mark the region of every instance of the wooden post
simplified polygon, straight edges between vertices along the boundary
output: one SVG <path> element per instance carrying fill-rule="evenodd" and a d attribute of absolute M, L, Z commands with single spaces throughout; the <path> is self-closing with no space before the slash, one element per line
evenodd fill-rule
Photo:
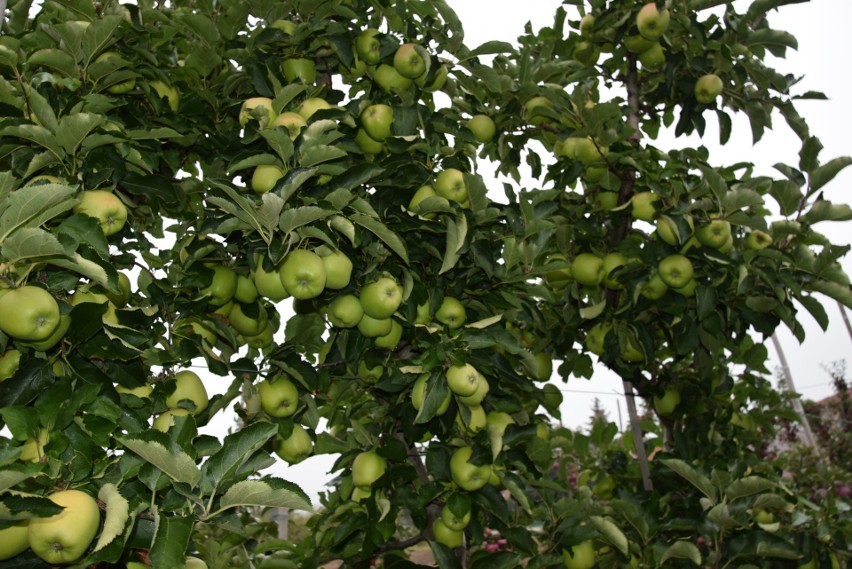
<path fill-rule="evenodd" d="M 643 435 L 636 408 L 635 399 L 632 382 L 628 380 L 623 380 L 623 384 L 625 392 L 626 402 L 632 433 L 634 444 L 636 450 L 645 491 L 653 491 L 653 484 L 650 475 L 650 471 L 648 459 L 644 445 Z"/>
<path fill-rule="evenodd" d="M 818 450 L 814 436 L 799 396 L 795 389 L 791 372 L 784 353 L 776 334 L 772 334 L 772 339 L 773 345 L 778 355 L 782 369 L 782 384 L 792 395 L 792 406 L 799 416 L 802 424 L 803 436 L 804 443 L 815 450 Z"/>

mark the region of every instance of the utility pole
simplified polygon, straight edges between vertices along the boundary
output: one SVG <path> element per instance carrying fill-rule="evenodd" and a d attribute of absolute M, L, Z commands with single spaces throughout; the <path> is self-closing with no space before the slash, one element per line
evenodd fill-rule
<path fill-rule="evenodd" d="M 846 307 L 839 301 L 837 301 L 838 306 L 841 313 L 841 316 L 847 330 L 850 340 L 852 340 L 852 323 L 851 325 L 846 311 Z"/>
<path fill-rule="evenodd" d="M 804 443 L 814 449 L 818 451 L 815 439 L 799 396 L 795 389 L 791 372 L 785 355 L 776 334 L 772 334 L 772 339 L 773 345 L 778 355 L 782 370 L 782 384 L 792 395 L 792 406 L 799 416 L 802 426 Z"/>

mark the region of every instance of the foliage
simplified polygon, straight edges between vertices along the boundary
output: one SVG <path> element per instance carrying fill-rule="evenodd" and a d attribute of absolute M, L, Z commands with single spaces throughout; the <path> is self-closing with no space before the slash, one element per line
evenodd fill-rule
<path fill-rule="evenodd" d="M 852 208 L 827 199 L 828 184 L 852 159 L 825 159 L 794 103 L 821 93 L 794 94 L 796 80 L 770 69 L 767 59 L 797 47 L 794 36 L 769 27 L 770 12 L 787 2 L 676 2 L 660 46 L 666 62 L 652 64 L 631 46 L 640 4 L 599 0 L 555 13 L 553 26 L 519 37 L 519 49 L 499 41 L 468 48 L 458 18 L 444 1 L 340 0 L 100 3 L 13 1 L 0 41 L 0 259 L 1 297 L 26 284 L 50 291 L 66 328 L 51 345 L 30 342 L 6 323 L 24 317 L 12 303 L 1 304 L 2 353 L 21 356 L 0 386 L 0 417 L 11 434 L 0 449 L 0 515 L 4 523 L 56 513 L 46 496 L 55 488 L 77 487 L 100 499 L 105 523 L 80 564 L 105 567 L 139 560 L 163 568 L 182 567 L 190 551 L 214 567 L 315 567 L 337 558 L 356 568 L 383 557 L 386 566 L 411 567 L 396 552 L 427 539 L 440 567 L 556 567 L 570 547 L 593 539 L 600 566 L 787 566 L 849 553 L 848 503 L 814 504 L 753 451 L 760 434 L 742 418 L 770 423 L 785 412 L 765 377 L 766 339 L 782 323 L 802 339 L 801 307 L 827 327 L 821 294 L 852 307 L 852 289 L 838 262 L 849 248 L 833 245 L 814 226 L 852 219 Z M 661 444 L 643 480 L 641 454 L 603 420 L 588 435 L 559 431 L 547 438 L 549 419 L 559 414 L 558 392 L 546 386 L 555 359 L 561 379 L 592 376 L 593 355 L 624 379 L 626 390 L 650 401 L 671 389 L 685 394 L 675 411 L 641 423 Z M 746 116 L 757 141 L 779 113 L 802 141 L 798 165 L 776 164 L 780 178 L 754 175 L 754 164 L 715 165 L 705 147 L 663 150 L 653 145 L 660 130 L 701 134 L 714 114 L 726 142 L 736 113 Z M 254 507 L 314 508 L 293 483 L 260 473 L 280 458 L 294 464 L 310 454 L 336 454 L 337 483 L 310 521 L 310 536 L 295 543 L 277 541 L 250 513 Z M 431 531 L 444 506 L 458 517 L 471 510 L 462 548 L 452 552 Z M 225 388 L 211 397 L 183 385 L 181 372 L 200 360 Z M 329 317 L 332 300 L 358 296 L 360 308 L 387 329 L 359 314 L 358 328 Z M 469 447 L 471 464 L 491 473 L 486 486 L 468 490 L 452 456 Z M 99 221 L 77 204 L 91 190 L 106 190 L 121 201 Z M 412 42 L 426 69 L 412 80 L 394 70 L 397 48 Z M 355 457 L 372 449 L 387 463 L 365 486 L 352 477 Z M 365 110 L 376 103 L 391 107 L 390 134 L 372 140 Z M 725 89 L 715 101 L 698 103 L 694 82 L 709 72 L 720 75 Z M 237 430 L 220 440 L 203 431 L 212 418 L 233 408 Z M 285 379 L 297 388 L 297 400 L 272 403 L 259 388 Z M 352 275 L 333 286 L 326 276 L 333 251 L 352 260 Z M 498 127 L 495 137 L 482 143 L 466 123 L 475 114 L 488 114 Z M 476 169 L 480 159 L 494 160 L 507 179 L 502 196 Z M 449 369 L 469 365 L 477 392 L 466 394 L 445 379 Z M 605 258 L 606 272 L 584 278 L 583 253 Z M 701 230 L 720 219 L 732 231 L 716 245 Z M 506 550 L 488 552 L 486 527 L 505 537 Z M 45 565 L 29 550 L 8 563 L 36 567 Z M 668 267 L 672 260 L 693 276 L 678 284 Z M 120 274 L 132 274 L 137 284 L 126 299 Z M 651 289 L 655 277 L 670 283 L 656 298 Z M 409 536 L 397 531 L 406 515 L 415 527 Z M 772 513 L 774 521 L 753 522 L 758 509 Z M 530 168 L 533 189 L 522 180 L 521 167 Z M 593 15 L 579 34 L 581 12 Z"/>

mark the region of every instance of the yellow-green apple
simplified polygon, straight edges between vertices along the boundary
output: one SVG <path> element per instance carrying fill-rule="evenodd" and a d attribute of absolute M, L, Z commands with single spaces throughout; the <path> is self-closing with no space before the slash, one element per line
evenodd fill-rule
<path fill-rule="evenodd" d="M 673 288 L 674 291 L 683 296 L 688 297 L 692 297 L 695 295 L 695 291 L 697 287 L 697 282 L 693 277 L 688 283 L 681 287 Z"/>
<path fill-rule="evenodd" d="M 0 529 L 0 561 L 4 561 L 12 558 L 22 553 L 29 547 L 28 534 L 28 520 L 10 522 L 8 526 Z"/>
<path fill-rule="evenodd" d="M 414 408 L 419 411 L 425 401 L 427 393 L 426 389 L 427 389 L 428 374 L 422 374 L 415 382 L 412 387 L 411 402 Z M 448 390 L 445 397 L 442 401 L 435 413 L 436 416 L 442 416 L 449 408 L 451 401 L 451 392 Z"/>
<path fill-rule="evenodd" d="M 591 29 L 594 27 L 596 20 L 595 16 L 591 14 L 587 14 L 582 17 L 579 25 L 579 29 L 582 36 L 587 36 L 591 35 Z"/>
<path fill-rule="evenodd" d="M 652 276 L 645 282 L 641 286 L 640 293 L 644 297 L 650 300 L 657 300 L 663 297 L 668 290 L 668 286 L 660 276 L 658 272 L 654 272 Z"/>
<path fill-rule="evenodd" d="M 268 192 L 273 189 L 279 180 L 284 177 L 285 173 L 284 169 L 276 165 L 270 164 L 264 164 L 256 166 L 252 174 L 250 186 L 255 193 L 262 194 Z"/>
<path fill-rule="evenodd" d="M 425 91 L 428 92 L 434 92 L 442 89 L 445 85 L 448 79 L 449 71 L 446 64 L 441 64 L 434 73 L 427 73 L 415 79 L 415 83 Z M 427 83 L 431 74 L 431 80 L 427 85 Z"/>
<path fill-rule="evenodd" d="M 574 144 L 573 151 L 573 157 L 587 165 L 601 161 L 607 152 L 607 148 L 599 146 L 592 138 L 587 137 L 583 138 L 570 138 L 565 140 L 572 140 Z"/>
<path fill-rule="evenodd" d="M 766 248 L 772 244 L 772 237 L 766 232 L 759 230 L 752 230 L 747 236 L 745 240 L 745 247 L 750 250 L 761 250 Z"/>
<path fill-rule="evenodd" d="M 571 270 L 570 265 L 564 255 L 558 253 L 549 256 L 545 264 L 546 270 L 544 274 L 544 279 L 550 287 L 556 290 L 561 290 L 571 281 Z M 557 269 L 552 265 L 563 265 Z"/>
<path fill-rule="evenodd" d="M 365 360 L 360 360 L 358 367 L 358 376 L 367 383 L 374 384 L 383 376 L 384 368 L 380 363 L 369 368 Z"/>
<path fill-rule="evenodd" d="M 522 356 L 523 358 L 524 366 L 531 377 L 537 381 L 548 381 L 551 377 L 553 370 L 553 361 L 550 355 L 546 352 L 524 352 Z"/>
<path fill-rule="evenodd" d="M 270 25 L 271 28 L 278 29 L 288 35 L 292 35 L 297 29 L 297 25 L 292 21 L 283 19 L 274 20 Z"/>
<path fill-rule="evenodd" d="M 106 295 L 100 292 L 96 292 L 97 288 L 85 286 L 75 292 L 70 301 L 71 306 L 75 306 L 86 303 L 102 304 L 106 305 L 107 309 L 102 318 L 104 322 L 116 325 L 118 324 L 118 318 L 115 310 L 115 306 L 111 303 Z M 60 324 L 62 323 L 62 319 L 60 315 Z"/>
<path fill-rule="evenodd" d="M 208 303 L 213 306 L 222 306 L 231 300 L 234 296 L 237 286 L 237 273 L 231 268 L 223 265 L 213 264 L 206 264 L 206 267 L 210 269 L 213 273 L 210 284 L 200 290 L 200 295 L 208 297 Z"/>
<path fill-rule="evenodd" d="M 310 85 L 314 83 L 316 79 L 316 70 L 314 61 L 306 58 L 289 58 L 282 61 L 281 68 L 283 73 L 288 82 L 292 83 L 297 81 L 306 84 Z"/>
<path fill-rule="evenodd" d="M 649 40 L 655 41 L 662 37 L 669 25 L 670 19 L 670 14 L 667 9 L 659 10 L 655 2 L 648 2 L 638 12 L 636 18 L 636 23 L 639 33 L 645 38 Z"/>
<path fill-rule="evenodd" d="M 714 102 L 716 98 L 720 95 L 723 89 L 723 82 L 719 76 L 713 73 L 704 75 L 697 80 L 694 86 L 694 94 L 697 101 L 702 104 L 710 104 Z"/>
<path fill-rule="evenodd" d="M 133 395 L 142 399 L 150 399 L 151 395 L 153 391 L 153 386 L 147 383 L 136 387 L 130 388 L 120 385 L 116 385 L 116 391 L 120 393 L 128 394 Z"/>
<path fill-rule="evenodd" d="M 314 298 L 320 295 L 326 286 L 326 271 L 322 258 L 314 252 L 306 249 L 297 249 L 288 253 L 279 269 L 280 278 L 286 289 L 293 298 L 303 300 Z"/>
<path fill-rule="evenodd" d="M 455 530 L 448 527 L 445 523 L 442 518 L 436 518 L 432 524 L 432 534 L 436 542 L 440 543 L 450 548 L 456 548 L 461 547 L 464 543 L 464 532 L 461 530 Z"/>
<path fill-rule="evenodd" d="M 585 347 L 591 352 L 599 356 L 603 355 L 605 351 L 605 338 L 612 328 L 612 324 L 605 322 L 599 322 L 592 327 L 587 333 L 585 340 Z"/>
<path fill-rule="evenodd" d="M 258 393 L 263 411 L 269 415 L 276 418 L 283 418 L 292 416 L 298 408 L 299 402 L 299 393 L 295 384 L 287 377 L 280 376 L 272 379 L 266 379 L 258 384 Z"/>
<path fill-rule="evenodd" d="M 656 42 L 648 49 L 639 54 L 638 61 L 646 68 L 650 70 L 654 70 L 658 69 L 664 65 L 666 61 L 665 51 L 662 45 L 658 42 Z"/>
<path fill-rule="evenodd" d="M 236 285 L 233 297 L 236 301 L 246 304 L 251 303 L 256 301 L 258 297 L 258 292 L 255 283 L 249 276 L 238 274 Z"/>
<path fill-rule="evenodd" d="M 96 536 L 100 525 L 100 510 L 95 499 L 85 492 L 74 489 L 57 491 L 47 497 L 52 501 L 63 508 L 61 512 L 52 516 L 41 518 L 31 518 L 28 527 L 28 541 L 31 549 L 40 558 L 53 565 L 71 564 L 83 556 Z"/>
<path fill-rule="evenodd" d="M 367 155 L 376 155 L 382 152 L 384 148 L 383 143 L 375 140 L 362 128 L 359 128 L 354 139 L 360 150 Z"/>
<path fill-rule="evenodd" d="M 193 556 L 187 556 L 185 559 L 184 569 L 208 569 L 208 566 L 205 561 Z"/>
<path fill-rule="evenodd" d="M 59 305 L 52 295 L 44 289 L 33 285 L 25 285 L 17 288 L 9 289 L 0 297 L 0 329 L 9 336 L 18 340 L 27 341 L 41 341 L 49 338 L 59 325 L 60 321 Z"/>
<path fill-rule="evenodd" d="M 376 319 L 381 319 L 388 318 L 396 312 L 402 302 L 402 287 L 392 278 L 387 276 L 383 276 L 363 286 L 360 292 L 360 300 L 363 308 L 366 315 Z"/>
<path fill-rule="evenodd" d="M 37 438 L 28 438 L 21 447 L 21 453 L 19 456 L 19 460 L 26 462 L 37 462 L 41 460 L 44 455 L 44 448 L 49 441 L 49 430 L 40 427 Z"/>
<path fill-rule="evenodd" d="M 132 77 L 109 85 L 106 90 L 109 94 L 119 95 L 127 93 L 136 86 L 136 78 Z M 108 51 L 103 53 L 95 59 L 95 62 L 102 62 L 111 59 L 122 60 L 121 56 L 118 52 L 112 51 Z"/>
<path fill-rule="evenodd" d="M 596 64 L 600 56 L 600 47 L 591 41 L 582 40 L 576 43 L 572 52 L 572 57 L 577 61 L 585 65 L 590 66 Z"/>
<path fill-rule="evenodd" d="M 651 48 L 657 41 L 646 39 L 642 35 L 635 35 L 625 36 L 624 40 L 624 44 L 627 50 L 632 53 L 639 54 Z"/>
<path fill-rule="evenodd" d="M 254 336 L 260 334 L 266 326 L 268 321 L 268 313 L 260 303 L 255 303 L 252 305 L 245 305 L 253 308 L 247 312 L 240 303 L 234 303 L 227 314 L 228 322 L 233 329 L 238 333 L 244 336 Z"/>
<path fill-rule="evenodd" d="M 462 404 L 470 408 L 480 406 L 482 402 L 490 390 L 490 385 L 486 378 L 481 373 L 477 371 L 478 377 L 478 382 L 476 386 L 476 389 L 473 394 L 465 396 L 460 395 L 456 395 L 457 400 Z"/>
<path fill-rule="evenodd" d="M 352 463 L 352 476 L 353 482 L 356 487 L 365 488 L 371 487 L 374 482 L 384 475 L 387 469 L 387 461 L 375 451 L 372 450 L 359 453 L 354 459 Z"/>
<path fill-rule="evenodd" d="M 456 415 L 456 423 L 460 429 L 469 435 L 473 436 L 483 429 L 487 426 L 487 416 L 484 408 L 480 405 L 465 406 L 469 409 L 469 418 L 465 421 L 461 414 Z"/>
<path fill-rule="evenodd" d="M 670 388 L 665 390 L 662 397 L 655 395 L 653 399 L 653 405 L 658 414 L 662 416 L 670 416 L 681 401 L 681 394 L 675 389 Z"/>
<path fill-rule="evenodd" d="M 74 213 L 81 213 L 97 219 L 105 236 L 109 236 L 121 231 L 126 222 L 128 214 L 127 209 L 120 199 L 111 192 L 104 190 L 88 190 L 81 193 L 80 200 L 73 208 Z"/>
<path fill-rule="evenodd" d="M 12 348 L 6 350 L 0 357 L 0 382 L 13 376 L 19 366 L 22 353 L 17 349 Z"/>
<path fill-rule="evenodd" d="M 471 510 L 468 508 L 463 515 L 456 515 L 448 505 L 443 505 L 441 512 L 441 519 L 443 522 L 450 530 L 461 531 L 465 529 L 471 520 Z"/>
<path fill-rule="evenodd" d="M 392 93 L 396 90 L 404 90 L 409 88 L 412 84 L 412 80 L 399 74 L 399 73 L 393 66 L 385 64 L 380 64 L 373 73 L 374 82 L 387 93 Z"/>
<path fill-rule="evenodd" d="M 326 280 L 325 289 L 340 290 L 349 285 L 351 278 L 353 268 L 353 264 L 351 260 L 342 250 L 325 247 L 320 247 L 315 251 L 321 258 L 325 268 L 326 274 Z"/>
<path fill-rule="evenodd" d="M 380 142 L 391 136 L 393 120 L 393 109 L 388 105 L 381 103 L 376 103 L 365 108 L 360 115 L 361 124 L 365 132 L 374 140 Z"/>
<path fill-rule="evenodd" d="M 675 246 L 687 240 L 692 234 L 694 227 L 692 217 L 688 215 L 684 217 L 690 229 L 689 235 L 680 235 L 680 231 L 678 227 L 671 218 L 664 216 L 659 217 L 656 222 L 656 233 L 662 241 L 670 245 Z"/>
<path fill-rule="evenodd" d="M 462 326 L 466 319 L 466 311 L 464 305 L 456 298 L 447 296 L 443 298 L 441 305 L 435 313 L 435 318 L 440 322 L 446 325 L 451 329 L 456 329 Z"/>
<path fill-rule="evenodd" d="M 352 328 L 358 325 L 364 315 L 364 311 L 358 298 L 352 294 L 344 294 L 334 298 L 328 306 L 327 313 L 330 322 L 333 326 L 341 328 Z"/>
<path fill-rule="evenodd" d="M 526 101 L 523 108 L 523 117 L 526 122 L 532 125 L 538 126 L 550 119 L 549 115 L 554 112 L 554 105 L 546 96 L 536 96 Z"/>
<path fill-rule="evenodd" d="M 623 287 L 625 286 L 610 275 L 618 268 L 627 264 L 628 262 L 628 258 L 620 252 L 610 252 L 602 258 L 602 269 L 604 274 L 603 279 L 603 284 L 608 288 L 616 290 L 625 288 Z"/>
<path fill-rule="evenodd" d="M 572 546 L 564 550 L 563 561 L 566 569 L 592 569 L 596 563 L 594 547 L 592 541 L 588 540 Z"/>
<path fill-rule="evenodd" d="M 290 296 L 283 283 L 280 278 L 279 267 L 274 267 L 272 271 L 266 271 L 264 268 L 264 259 L 261 255 L 256 258 L 256 269 L 252 271 L 251 276 L 259 295 L 271 301 L 276 302 L 285 299 Z"/>
<path fill-rule="evenodd" d="M 269 125 L 270 128 L 283 127 L 287 130 L 291 140 L 295 140 L 299 135 L 302 129 L 308 125 L 306 121 L 299 113 L 288 111 L 276 116 Z"/>
<path fill-rule="evenodd" d="M 130 299 L 132 291 L 131 283 L 128 276 L 123 272 L 118 272 L 117 275 L 118 287 L 118 291 L 117 293 L 107 290 L 105 293 L 110 302 L 118 308 L 122 308 L 126 306 Z"/>
<path fill-rule="evenodd" d="M 149 83 L 149 84 L 155 91 L 160 98 L 167 98 L 168 105 L 173 112 L 177 112 L 179 107 L 180 95 L 176 88 L 163 82 L 163 81 L 156 80 Z"/>
<path fill-rule="evenodd" d="M 417 45 L 410 43 L 405 43 L 399 47 L 395 53 L 393 60 L 393 65 L 397 72 L 404 77 L 411 79 L 415 79 L 425 74 L 427 70 L 426 62 Z"/>
<path fill-rule="evenodd" d="M 412 197 L 408 205 L 408 210 L 417 213 L 421 202 L 430 197 L 438 196 L 437 194 L 431 185 L 424 185 L 419 187 Z M 423 214 L 423 217 L 427 219 L 434 219 L 437 214 L 433 212 Z"/>
<path fill-rule="evenodd" d="M 296 112 L 300 115 L 307 121 L 318 111 L 332 108 L 332 106 L 324 99 L 316 97 L 312 97 L 304 100 L 297 108 Z"/>
<path fill-rule="evenodd" d="M 658 263 L 658 272 L 660 277 L 667 286 L 677 289 L 687 285 L 693 279 L 694 271 L 691 261 L 685 255 L 676 254 L 665 257 Z"/>
<path fill-rule="evenodd" d="M 313 442 L 307 431 L 300 424 L 294 424 L 291 435 L 287 437 L 278 436 L 275 445 L 275 451 L 277 455 L 292 465 L 298 463 L 313 454 Z"/>
<path fill-rule="evenodd" d="M 474 394 L 480 381 L 480 374 L 476 368 L 468 363 L 461 365 L 451 365 L 447 370 L 446 374 L 447 384 L 450 390 L 454 393 L 461 396 L 469 396 Z"/>
<path fill-rule="evenodd" d="M 721 219 L 714 219 L 695 230 L 695 236 L 702 245 L 713 248 L 718 249 L 722 248 L 732 236 L 731 231 L 731 226 L 728 221 Z"/>
<path fill-rule="evenodd" d="M 165 400 L 166 405 L 170 408 L 178 408 L 181 401 L 187 400 L 191 401 L 194 406 L 193 414 L 198 415 L 207 407 L 209 400 L 208 395 L 203 383 L 198 375 L 190 370 L 183 370 L 178 372 L 174 375 L 175 385 L 174 391 L 167 396 Z"/>
<path fill-rule="evenodd" d="M 401 340 L 403 332 L 403 327 L 399 322 L 391 318 L 391 329 L 387 334 L 374 338 L 374 346 L 385 349 L 395 349 Z"/>
<path fill-rule="evenodd" d="M 186 416 L 191 414 L 187 409 L 180 408 L 168 409 L 159 415 L 152 421 L 152 429 L 162 432 L 166 432 L 175 425 L 175 417 Z"/>
<path fill-rule="evenodd" d="M 475 491 L 480 489 L 488 483 L 492 473 L 491 464 L 476 465 L 470 462 L 474 450 L 469 446 L 462 446 L 455 450 L 452 455 L 450 461 L 450 469 L 452 478 L 456 485 L 464 490 L 471 491 Z"/>
<path fill-rule="evenodd" d="M 496 126 L 493 120 L 490 116 L 482 114 L 476 114 L 468 121 L 466 126 L 470 130 L 474 137 L 474 139 L 481 143 L 487 143 L 494 139 L 496 132 Z"/>
<path fill-rule="evenodd" d="M 602 258 L 592 253 L 579 253 L 573 260 L 571 266 L 571 276 L 579 283 L 586 286 L 596 286 L 601 283 L 604 276 L 603 262 Z"/>
<path fill-rule="evenodd" d="M 247 99 L 243 103 L 239 115 L 239 123 L 242 127 L 251 119 L 257 119 L 262 127 L 264 127 L 275 118 L 276 114 L 273 108 L 271 99 L 266 97 L 255 97 Z"/>
<path fill-rule="evenodd" d="M 371 338 L 376 338 L 384 336 L 390 333 L 393 326 L 392 318 L 389 317 L 383 318 L 374 318 L 365 313 L 363 315 L 357 324 L 357 328 L 360 333 L 366 337 Z"/>
<path fill-rule="evenodd" d="M 377 36 L 381 33 L 376 29 L 368 28 L 360 32 L 355 42 L 355 50 L 359 58 L 367 65 L 377 65 L 381 58 L 380 50 L 381 44 Z"/>
<path fill-rule="evenodd" d="M 643 191 L 633 195 L 631 199 L 631 214 L 633 218 L 648 222 L 652 222 L 657 215 L 657 209 L 655 205 L 661 199 L 659 195 L 650 191 Z"/>
<path fill-rule="evenodd" d="M 364 489 L 365 488 L 354 487 L 350 496 L 351 500 L 357 503 L 371 496 L 372 492 L 370 488 Z"/>
<path fill-rule="evenodd" d="M 436 179 L 434 188 L 437 194 L 449 200 L 459 203 L 464 203 L 468 198 L 468 189 L 464 174 L 461 170 L 454 168 L 448 168 L 441 171 L 438 175 Z"/>

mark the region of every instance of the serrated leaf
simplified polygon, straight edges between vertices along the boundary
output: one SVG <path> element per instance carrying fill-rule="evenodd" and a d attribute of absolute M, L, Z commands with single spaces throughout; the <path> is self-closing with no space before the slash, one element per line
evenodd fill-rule
<path fill-rule="evenodd" d="M 662 459 L 662 463 L 693 485 L 714 503 L 717 501 L 716 490 L 709 479 L 704 475 L 698 472 L 683 460 L 677 459 Z"/>
<path fill-rule="evenodd" d="M 796 212 L 803 198 L 803 193 L 800 186 L 795 182 L 791 180 L 777 180 L 771 185 L 770 195 L 776 200 L 780 207 L 780 214 L 788 216 Z"/>
<path fill-rule="evenodd" d="M 262 194 L 261 200 L 262 202 L 257 211 L 257 216 L 259 224 L 265 229 L 267 234 L 272 234 L 278 225 L 281 213 L 285 204 L 283 199 L 279 196 L 270 192 Z"/>
<path fill-rule="evenodd" d="M 219 506 L 224 509 L 240 506 L 262 506 L 288 508 L 309 511 L 313 510 L 309 497 L 297 485 L 279 478 L 267 477 L 260 480 L 248 480 L 239 482 L 230 487 L 222 497 Z"/>
<path fill-rule="evenodd" d="M 184 136 L 183 134 L 173 129 L 165 127 L 158 127 L 160 128 L 144 129 L 138 129 L 126 131 L 128 137 L 133 140 L 157 140 L 169 138 L 176 138 Z"/>
<path fill-rule="evenodd" d="M 201 478 L 201 472 L 190 456 L 181 451 L 175 451 L 168 449 L 160 442 L 144 440 L 140 438 L 126 437 L 119 437 L 119 442 L 139 456 L 159 469 L 175 481 L 189 484 L 194 487 Z"/>
<path fill-rule="evenodd" d="M 852 220 L 852 207 L 847 204 L 835 204 L 827 200 L 818 200 L 812 206 L 800 219 L 801 222 L 813 224 L 823 221 L 847 221 Z"/>
<path fill-rule="evenodd" d="M 467 236 L 468 229 L 467 218 L 463 215 L 458 215 L 454 218 L 447 218 L 446 244 L 444 256 L 439 274 L 442 274 L 452 269 L 458 261 Z"/>
<path fill-rule="evenodd" d="M 720 503 L 713 507 L 708 511 L 707 518 L 711 521 L 719 526 L 723 529 L 730 529 L 741 525 L 730 514 L 727 503 Z"/>
<path fill-rule="evenodd" d="M 211 487 L 215 487 L 234 474 L 247 459 L 258 450 L 272 437 L 277 433 L 277 426 L 272 423 L 259 421 L 251 424 L 236 432 L 225 437 L 220 450 L 210 457 L 205 466 L 204 471 L 205 476 Z"/>
<path fill-rule="evenodd" d="M 56 140 L 68 154 L 72 155 L 76 154 L 76 151 L 87 135 L 104 122 L 105 118 L 103 116 L 91 113 L 77 113 L 62 117 L 59 122 L 56 133 Z"/>
<path fill-rule="evenodd" d="M 733 212 L 738 211 L 752 207 L 757 207 L 763 205 L 763 197 L 755 190 L 745 188 L 741 188 L 736 190 L 731 191 L 724 196 L 722 203 L 723 210 L 729 214 Z"/>
<path fill-rule="evenodd" d="M 848 156 L 843 156 L 831 160 L 810 172 L 810 178 L 809 191 L 815 192 L 834 179 L 839 172 L 852 164 L 852 157 Z"/>
<path fill-rule="evenodd" d="M 129 519 L 129 502 L 123 497 L 114 484 L 107 483 L 98 491 L 98 499 L 105 503 L 106 507 L 106 512 L 102 529 L 94 548 L 94 551 L 98 551 L 106 546 L 123 533 Z"/>
<path fill-rule="evenodd" d="M 644 541 L 649 533 L 649 524 L 644 511 L 634 503 L 624 500 L 614 500 L 610 503 L 614 510 L 630 524 L 639 534 Z"/>
<path fill-rule="evenodd" d="M 0 470 L 0 493 L 13 488 L 21 482 L 36 476 L 41 472 L 41 465 L 34 463 L 28 463 L 24 464 L 18 463 L 5 465 Z"/>
<path fill-rule="evenodd" d="M 507 42 L 494 40 L 495 41 L 489 41 L 484 43 L 470 51 L 468 55 L 470 57 L 476 57 L 481 55 L 513 52 L 513 48 L 511 44 Z"/>
<path fill-rule="evenodd" d="M 843 285 L 839 283 L 820 279 L 807 283 L 807 289 L 811 291 L 818 292 L 830 297 L 840 302 L 848 308 L 852 310 L 852 289 L 848 286 Z"/>
<path fill-rule="evenodd" d="M 465 328 L 479 329 L 483 329 L 501 321 L 503 317 L 503 313 L 486 318 L 482 319 L 478 321 L 465 325 Z"/>
<path fill-rule="evenodd" d="M 334 211 L 324 209 L 314 206 L 305 206 L 286 210 L 281 213 L 278 223 L 280 230 L 286 234 L 300 227 L 334 215 Z"/>
<path fill-rule="evenodd" d="M 349 216 L 349 219 L 354 223 L 368 230 L 379 238 L 408 265 L 409 261 L 406 247 L 402 240 L 379 220 L 363 214 L 356 213 Z"/>
<path fill-rule="evenodd" d="M 618 526 L 610 520 L 600 516 L 591 516 L 591 522 L 595 527 L 610 544 L 618 549 L 623 554 L 627 556 L 629 552 L 627 538 Z"/>
<path fill-rule="evenodd" d="M 84 57 L 87 65 L 104 49 L 106 48 L 116 30 L 123 20 L 122 16 L 114 15 L 108 15 L 96 19 L 87 27 L 83 35 L 82 42 L 82 48 Z"/>
<path fill-rule="evenodd" d="M 301 148 L 298 162 L 301 167 L 307 168 L 326 162 L 345 157 L 349 154 L 342 149 L 334 146 L 326 145 L 318 145 L 307 148 Z"/>
<path fill-rule="evenodd" d="M 59 215 L 73 208 L 77 201 L 73 196 L 75 188 L 71 186 L 60 184 L 46 184 L 25 187 L 11 193 L 8 198 L 3 212 L 0 216 L 0 243 L 4 242 L 12 232 L 21 227 L 37 227 Z"/>
<path fill-rule="evenodd" d="M 49 101 L 35 89 L 27 85 L 26 89 L 29 107 L 37 120 L 32 122 L 37 122 L 48 129 L 52 132 L 56 132 L 58 127 L 57 118 Z"/>
<path fill-rule="evenodd" d="M 37 125 L 17 125 L 7 127 L 0 131 L 0 135 L 5 136 L 11 136 L 24 139 L 41 146 L 55 155 L 60 159 L 64 158 L 64 151 L 56 141 L 52 133 L 47 128 Z"/>
<path fill-rule="evenodd" d="M 7 263 L 13 264 L 23 260 L 31 260 L 38 261 L 48 257 L 64 256 L 68 253 L 55 235 L 39 228 L 26 227 L 13 232 L 2 244 L 0 248 L 0 254 Z"/>
<path fill-rule="evenodd" d="M 49 48 L 39 50 L 30 55 L 27 61 L 28 66 L 41 66 L 48 67 L 61 72 L 68 77 L 76 78 L 78 75 L 76 64 L 72 56 L 62 50 Z"/>
<path fill-rule="evenodd" d="M 733 481 L 724 491 L 725 495 L 730 502 L 738 499 L 767 491 L 776 487 L 775 483 L 767 479 L 757 476 L 749 476 Z"/>
<path fill-rule="evenodd" d="M 670 546 L 661 557 L 660 564 L 663 564 L 670 559 L 685 559 L 690 561 L 696 565 L 700 565 L 702 560 L 701 554 L 697 546 L 690 542 L 684 541 L 678 541 Z"/>
<path fill-rule="evenodd" d="M 195 517 L 177 516 L 169 516 L 155 509 L 156 529 L 154 540 L 149 552 L 153 567 L 181 568 L 186 566 L 186 553 L 192 531 L 195 521 Z"/>
<path fill-rule="evenodd" d="M 52 258 L 49 262 L 56 266 L 62 267 L 80 274 L 105 287 L 109 287 L 108 280 L 109 274 L 106 269 L 100 265 L 83 257 L 76 253 L 66 258 Z"/>
<path fill-rule="evenodd" d="M 606 298 L 596 304 L 588 306 L 584 306 L 580 308 L 579 313 L 582 318 L 587 320 L 597 318 L 603 312 L 607 305 Z"/>
<path fill-rule="evenodd" d="M 294 147 L 287 130 L 276 130 L 264 129 L 260 133 L 270 147 L 278 156 L 281 161 L 285 164 L 289 162 L 293 155 L 294 151 Z"/>

